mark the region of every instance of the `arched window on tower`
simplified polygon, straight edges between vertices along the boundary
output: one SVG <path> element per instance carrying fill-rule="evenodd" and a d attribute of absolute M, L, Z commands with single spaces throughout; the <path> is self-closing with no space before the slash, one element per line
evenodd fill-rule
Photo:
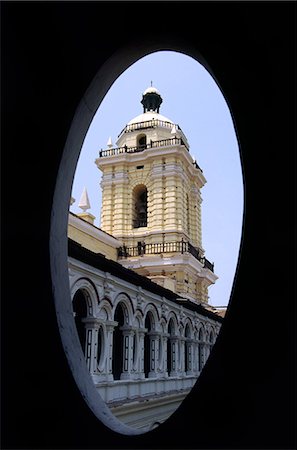
<path fill-rule="evenodd" d="M 147 139 L 146 135 L 142 134 L 137 137 L 137 147 L 141 150 L 145 149 L 147 144 Z"/>
<path fill-rule="evenodd" d="M 147 188 L 143 185 L 139 185 L 134 189 L 133 194 L 133 228 L 147 227 Z"/>
<path fill-rule="evenodd" d="M 113 334 L 112 369 L 114 380 L 119 380 L 123 371 L 123 334 L 121 328 L 125 324 L 124 311 L 120 302 L 117 307 L 115 312 L 114 319 L 118 323 L 114 329 Z"/>
<path fill-rule="evenodd" d="M 83 290 L 79 289 L 75 294 L 73 300 L 73 309 L 75 321 L 76 328 L 78 333 L 79 340 L 83 351 L 86 356 L 86 332 L 85 325 L 83 321 L 88 315 L 88 309 L 87 300 Z"/>

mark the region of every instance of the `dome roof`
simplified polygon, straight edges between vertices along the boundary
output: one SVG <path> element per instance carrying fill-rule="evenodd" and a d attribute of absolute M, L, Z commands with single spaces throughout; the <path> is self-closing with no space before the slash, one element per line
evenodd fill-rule
<path fill-rule="evenodd" d="M 161 121 L 168 122 L 173 124 L 173 122 L 171 120 L 164 116 L 160 114 L 155 111 L 150 111 L 146 112 L 137 116 L 131 120 L 129 121 L 127 125 L 129 125 L 141 122 L 149 121 L 155 119 Z"/>
<path fill-rule="evenodd" d="M 160 93 L 155 87 L 151 86 L 147 88 L 143 93 L 143 95 L 145 95 L 149 93 L 154 93 L 160 95 Z"/>

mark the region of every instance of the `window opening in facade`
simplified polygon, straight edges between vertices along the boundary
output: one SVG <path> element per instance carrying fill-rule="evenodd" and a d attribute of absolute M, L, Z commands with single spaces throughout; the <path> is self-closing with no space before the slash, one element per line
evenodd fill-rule
<path fill-rule="evenodd" d="M 190 371 L 191 369 L 191 347 L 189 339 L 190 339 L 190 330 L 188 325 L 187 324 L 185 331 L 185 339 L 186 337 L 185 344 L 185 371 L 186 373 Z"/>
<path fill-rule="evenodd" d="M 145 320 L 145 327 L 147 330 L 144 337 L 144 370 L 145 378 L 148 378 L 149 373 L 151 369 L 151 347 L 150 338 L 149 334 L 152 328 L 152 322 L 151 318 L 150 313 L 148 313 Z"/>
<path fill-rule="evenodd" d="M 116 309 L 114 319 L 118 323 L 115 328 L 113 334 L 113 350 L 112 365 L 112 369 L 114 380 L 120 380 L 123 369 L 123 334 L 121 328 L 124 324 L 124 313 L 123 308 L 121 304 L 119 304 Z"/>
<path fill-rule="evenodd" d="M 134 207 L 133 212 L 133 228 L 147 227 L 147 188 L 143 185 L 139 186 L 138 186 L 134 189 L 133 196 L 133 203 Z"/>
<path fill-rule="evenodd" d="M 138 140 L 138 144 L 137 146 L 141 149 L 147 148 L 146 147 L 147 143 L 147 139 L 146 135 L 141 135 L 140 137 L 139 135 L 137 142 Z"/>
<path fill-rule="evenodd" d="M 168 332 L 169 336 L 167 342 L 167 368 L 168 376 L 170 376 L 172 371 L 174 370 L 175 362 L 175 344 L 176 343 L 172 342 L 172 337 L 174 333 L 174 324 L 172 319 L 170 319 L 168 326 Z"/>

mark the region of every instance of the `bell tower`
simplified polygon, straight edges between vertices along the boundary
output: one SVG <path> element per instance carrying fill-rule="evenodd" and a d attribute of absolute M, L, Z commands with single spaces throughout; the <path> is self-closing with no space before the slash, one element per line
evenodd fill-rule
<path fill-rule="evenodd" d="M 196 302 L 208 303 L 208 286 L 214 283 L 217 277 L 214 273 L 214 266 L 205 258 L 202 243 L 201 216 L 201 190 L 206 181 L 202 170 L 190 155 L 187 139 L 180 127 L 159 113 L 162 97 L 156 88 L 151 86 L 142 94 L 143 113 L 131 120 L 120 133 L 114 148 L 109 140 L 109 149 L 101 150 L 95 163 L 102 172 L 102 195 L 101 228 L 108 233 L 121 240 L 123 244 L 119 251 L 118 261 L 124 266 L 132 269 L 140 274 L 148 277 L 157 283 Z"/>

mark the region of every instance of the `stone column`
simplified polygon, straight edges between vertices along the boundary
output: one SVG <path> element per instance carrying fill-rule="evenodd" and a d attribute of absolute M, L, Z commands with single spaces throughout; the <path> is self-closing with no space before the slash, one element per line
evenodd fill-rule
<path fill-rule="evenodd" d="M 149 333 L 150 345 L 150 368 L 148 376 L 150 378 L 156 378 L 158 375 L 159 354 L 159 340 L 160 338 L 159 333 L 153 331 Z"/>
<path fill-rule="evenodd" d="M 210 348 L 209 343 L 206 343 L 205 346 L 205 362 L 206 362 L 209 356 L 210 352 Z"/>
<path fill-rule="evenodd" d="M 138 363 L 139 376 L 142 380 L 143 379 L 145 378 L 144 369 L 144 338 L 145 334 L 147 331 L 147 329 L 141 329 L 138 331 L 139 339 L 139 344 Z"/>
<path fill-rule="evenodd" d="M 108 381 L 113 381 L 112 366 L 113 346 L 113 333 L 114 329 L 117 324 L 117 322 L 113 321 L 106 321 L 106 327 L 107 339 L 105 351 L 106 351 L 106 376 Z"/>
<path fill-rule="evenodd" d="M 179 355 L 178 348 L 179 336 L 172 336 L 170 340 L 171 340 L 171 366 L 172 370 L 171 371 L 170 376 L 178 376 L 178 369 Z"/>
<path fill-rule="evenodd" d="M 204 348 L 204 344 L 205 343 L 201 342 L 199 344 L 199 372 L 201 372 L 204 366 L 205 362 Z"/>
<path fill-rule="evenodd" d="M 188 353 L 187 358 L 188 356 L 188 370 L 186 373 L 186 375 L 192 375 L 193 373 L 193 341 L 190 339 L 188 339 L 187 351 Z"/>
<path fill-rule="evenodd" d="M 199 342 L 195 341 L 193 343 L 193 356 L 192 361 L 193 371 L 196 376 L 199 371 L 199 368 L 198 363 L 199 359 L 198 350 L 198 343 Z"/>
<path fill-rule="evenodd" d="M 97 318 L 89 317 L 82 320 L 85 325 L 86 334 L 86 338 L 85 357 L 87 366 L 89 371 L 92 376 L 97 373 L 97 354 L 98 336 L 98 332 L 100 324 L 99 320 Z"/>
<path fill-rule="evenodd" d="M 162 334 L 161 338 L 162 340 L 163 349 L 162 350 L 162 361 L 160 361 L 160 370 L 162 374 L 165 378 L 168 378 L 167 361 L 167 356 L 168 358 L 167 351 L 167 344 L 169 336 L 169 334 L 165 333 L 167 334 Z"/>
<path fill-rule="evenodd" d="M 145 378 L 144 371 L 144 341 L 145 329 L 137 329 L 137 333 L 135 329 L 135 336 L 137 341 L 136 344 L 136 349 L 135 349 L 137 353 L 136 356 L 135 361 L 133 361 L 133 372 L 134 370 L 133 378 L 136 379 L 143 379 Z"/>
<path fill-rule="evenodd" d="M 122 373 L 120 379 L 131 379 L 131 375 L 133 363 L 133 342 L 134 330 L 129 327 L 124 326 L 119 329 L 122 331 L 123 335 L 123 364 Z"/>
<path fill-rule="evenodd" d="M 186 343 L 185 342 L 185 338 L 183 337 L 181 338 L 180 339 L 180 371 L 182 376 L 185 376 L 185 347 Z"/>

